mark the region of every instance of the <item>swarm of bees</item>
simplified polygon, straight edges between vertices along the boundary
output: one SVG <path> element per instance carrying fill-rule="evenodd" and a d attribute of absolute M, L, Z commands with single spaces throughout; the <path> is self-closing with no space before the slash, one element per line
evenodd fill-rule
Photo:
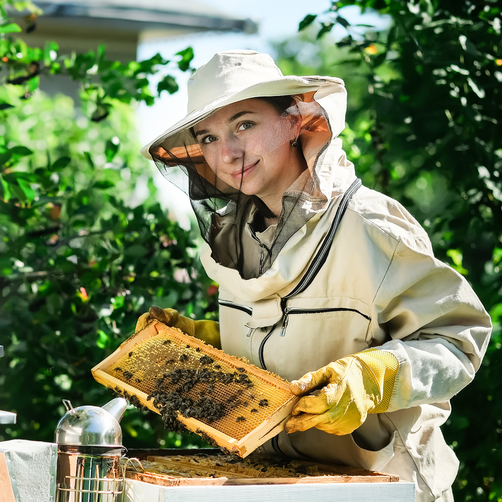
<path fill-rule="evenodd" d="M 269 394 L 263 392 L 267 387 L 241 366 L 232 366 L 221 360 L 216 360 L 203 352 L 200 347 L 193 347 L 188 344 L 181 345 L 174 340 L 159 336 L 151 339 L 147 342 L 130 350 L 115 363 L 110 372 L 114 377 L 143 392 L 161 416 L 166 429 L 178 432 L 184 430 L 184 425 L 178 419 L 179 415 L 186 418 L 194 418 L 227 434 L 227 428 L 232 429 L 232 437 L 244 435 L 263 420 L 268 414 L 265 408 L 269 407 Z M 137 397 L 117 386 L 114 391 L 124 396 L 135 406 L 144 408 Z"/>

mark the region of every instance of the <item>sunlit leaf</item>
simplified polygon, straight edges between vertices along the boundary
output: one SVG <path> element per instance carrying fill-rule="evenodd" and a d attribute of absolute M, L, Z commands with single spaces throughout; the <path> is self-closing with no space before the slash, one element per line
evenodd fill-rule
<path fill-rule="evenodd" d="M 0 33 L 5 33 L 3 34 L 11 33 L 22 32 L 21 28 L 18 24 L 14 23 L 9 23 L 2 26 L 0 26 Z"/>
<path fill-rule="evenodd" d="M 109 338 L 109 337 L 104 331 L 100 330 L 99 329 L 97 333 L 98 335 L 98 339 L 96 340 L 96 344 L 98 348 L 105 349 L 107 345 Z"/>
<path fill-rule="evenodd" d="M 25 198 L 28 202 L 32 202 L 34 200 L 35 196 L 35 192 L 31 187 L 28 182 L 20 178 L 18 178 L 17 182 L 23 193 L 25 197 Z"/>
<path fill-rule="evenodd" d="M 117 296 L 113 298 L 112 297 L 111 301 L 113 305 L 114 309 L 119 309 L 123 307 L 124 306 L 125 298 L 124 296 Z"/>
<path fill-rule="evenodd" d="M 0 175 L 0 180 L 3 190 L 3 199 L 6 203 L 7 202 L 10 200 L 11 196 L 11 191 L 9 187 L 9 185 Z"/>
<path fill-rule="evenodd" d="M 38 76 L 35 76 L 28 80 L 28 88 L 30 92 L 32 92 L 38 88 L 40 83 L 40 80 Z"/>

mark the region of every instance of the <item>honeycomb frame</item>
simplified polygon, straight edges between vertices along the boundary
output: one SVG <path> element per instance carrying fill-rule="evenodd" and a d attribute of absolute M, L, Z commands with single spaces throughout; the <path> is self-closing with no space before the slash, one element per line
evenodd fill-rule
<path fill-rule="evenodd" d="M 166 345 L 166 352 L 172 347 L 179 353 L 184 350 L 190 357 L 194 368 L 194 354 L 201 358 L 208 357 L 223 371 L 237 375 L 246 375 L 245 381 L 254 383 L 248 392 L 248 386 L 229 384 L 220 400 L 226 403 L 225 396 L 239 388 L 251 397 L 245 401 L 241 399 L 226 407 L 225 416 L 211 423 L 193 418 L 188 418 L 178 414 L 177 419 L 189 430 L 213 441 L 226 450 L 244 458 L 265 442 L 284 430 L 284 425 L 299 398 L 291 393 L 288 383 L 272 374 L 183 333 L 178 329 L 169 327 L 157 321 L 153 321 L 141 331 L 133 335 L 120 345 L 118 349 L 91 370 L 96 381 L 126 396 L 136 396 L 140 405 L 160 414 L 152 399 L 148 399 L 153 379 L 161 377 L 166 370 L 166 365 L 173 360 L 161 354 L 147 366 L 142 366 L 145 370 L 141 374 L 124 371 L 128 360 L 133 354 L 150 353 L 147 349 L 151 346 L 158 351 L 161 345 Z M 179 367 L 178 359 L 175 364 Z"/>

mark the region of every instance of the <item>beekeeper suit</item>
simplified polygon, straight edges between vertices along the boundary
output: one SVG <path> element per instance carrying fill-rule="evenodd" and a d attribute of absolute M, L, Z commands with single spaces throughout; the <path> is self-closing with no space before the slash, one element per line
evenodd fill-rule
<path fill-rule="evenodd" d="M 339 134 L 344 129 L 346 94 L 342 80 L 336 78 L 283 76 L 270 57 L 253 51 L 232 51 L 218 54 L 192 76 L 189 86 L 189 115 L 141 150 L 147 158 L 153 158 L 166 178 L 182 187 L 190 196 L 205 242 L 200 258 L 209 276 L 219 284 L 220 327 L 210 321 L 191 321 L 171 309 L 156 309 L 139 318 L 139 328 L 153 316 L 241 357 L 292 382 L 290 389 L 301 397 L 284 431 L 263 447 L 270 452 L 398 474 L 400 479 L 415 482 L 417 501 L 452 500 L 451 487 L 458 469 L 458 461 L 444 440 L 439 427 L 450 416 L 450 399 L 473 379 L 488 344 L 491 326 L 489 317 L 464 277 L 435 258 L 426 232 L 398 202 L 361 185 L 343 151 Z M 283 113 L 295 114 L 300 134 L 290 144 L 303 154 L 307 167 L 283 195 L 282 213 L 275 225 L 262 225 L 267 209 L 259 199 L 228 186 L 208 166 L 193 131 L 196 124 L 221 108 L 244 99 L 291 95 L 292 106 Z"/>

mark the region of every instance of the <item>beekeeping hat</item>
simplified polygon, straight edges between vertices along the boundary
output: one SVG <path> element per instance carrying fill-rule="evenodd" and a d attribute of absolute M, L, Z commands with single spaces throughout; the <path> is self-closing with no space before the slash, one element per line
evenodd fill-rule
<path fill-rule="evenodd" d="M 140 150 L 145 158 L 154 160 L 163 176 L 189 195 L 204 239 L 211 245 L 219 230 L 215 230 L 215 213 L 221 221 L 223 207 L 225 215 L 239 214 L 239 206 L 249 201 L 249 197 L 225 184 L 207 165 L 201 147 L 194 136 L 192 128 L 199 122 L 224 106 L 251 98 L 291 97 L 290 103 L 301 120 L 299 143 L 309 169 L 301 189 L 304 216 L 295 218 L 296 224 L 284 231 L 287 214 L 283 211 L 282 221 L 276 234 L 282 236 L 274 245 L 275 251 L 270 254 L 272 260 L 289 236 L 317 211 L 325 207 L 331 196 L 332 182 L 329 173 L 315 172 L 319 152 L 344 129 L 345 121 L 346 95 L 343 80 L 334 77 L 304 76 L 284 76 L 269 55 L 247 50 L 236 50 L 217 53 L 208 63 L 200 67 L 190 78 L 188 84 L 188 111 L 186 116 Z M 322 203 L 312 204 L 312 199 Z"/>
<path fill-rule="evenodd" d="M 333 86 L 343 87 L 343 80 L 333 77 L 320 77 L 284 76 L 273 60 L 269 55 L 249 50 L 236 50 L 216 53 L 208 63 L 202 66 L 192 75 L 187 84 L 188 98 L 187 116 L 169 128 L 162 134 L 141 149 L 141 153 L 145 158 L 150 159 L 154 157 L 157 150 L 156 146 L 166 141 L 166 145 L 170 149 L 177 146 L 185 146 L 187 142 L 185 138 L 187 134 L 191 136 L 189 129 L 218 109 L 229 104 L 251 98 L 281 96 L 291 96 L 316 91 L 323 87 L 329 92 L 333 92 Z M 194 137 L 189 137 L 188 143 L 194 142 Z"/>

